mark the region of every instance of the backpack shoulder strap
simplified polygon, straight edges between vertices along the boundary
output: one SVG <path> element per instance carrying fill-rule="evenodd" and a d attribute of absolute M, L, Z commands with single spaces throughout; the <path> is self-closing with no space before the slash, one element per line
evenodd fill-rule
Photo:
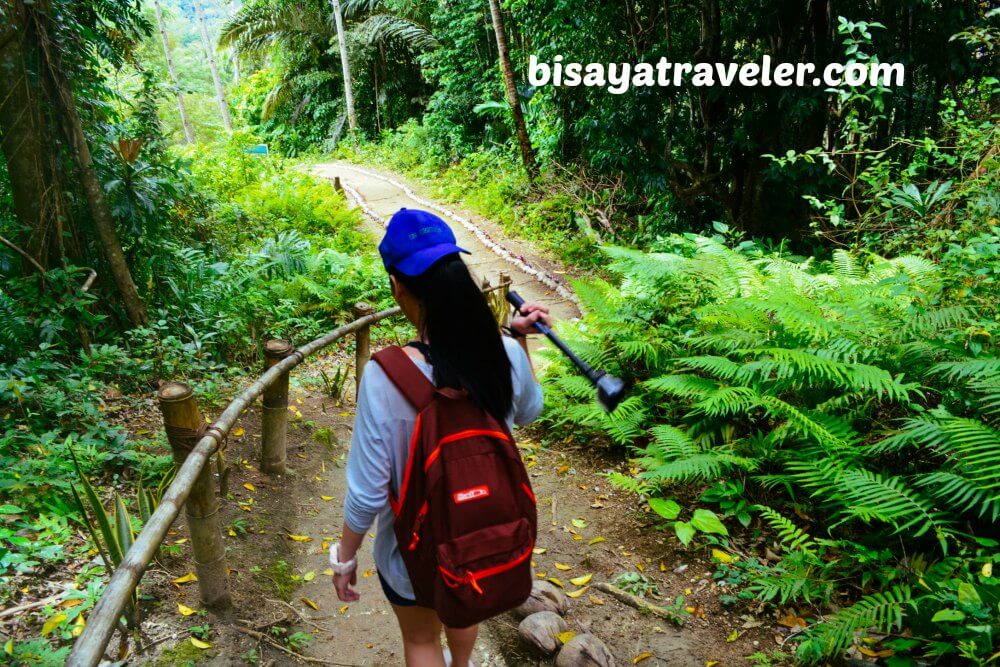
<path fill-rule="evenodd" d="M 372 355 L 372 359 L 378 363 L 391 381 L 413 407 L 419 412 L 428 406 L 432 400 L 436 391 L 435 387 L 407 354 L 398 346 L 392 345 Z"/>

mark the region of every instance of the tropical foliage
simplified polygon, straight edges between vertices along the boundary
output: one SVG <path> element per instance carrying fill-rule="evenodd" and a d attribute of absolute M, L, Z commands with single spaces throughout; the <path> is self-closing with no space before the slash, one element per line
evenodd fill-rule
<path fill-rule="evenodd" d="M 617 411 L 607 416 L 590 402 L 591 388 L 576 375 L 556 371 L 549 383 L 557 392 L 548 418 L 553 425 L 573 424 L 582 433 L 600 433 L 634 451 L 635 478 L 614 474 L 613 482 L 649 498 L 668 497 L 687 487 L 715 489 L 724 480 L 739 480 L 738 494 L 782 544 L 781 560 L 768 566 L 756 558 L 730 565 L 723 575 L 748 586 L 745 593 L 780 606 L 809 604 L 820 622 L 805 633 L 798 655 L 809 662 L 838 654 L 852 643 L 857 630 L 888 634 L 905 626 L 913 637 L 886 645 L 901 652 L 972 657 L 988 655 L 994 648 L 998 583 L 991 575 L 1000 505 L 1000 409 L 1000 359 L 992 342 L 998 334 L 994 309 L 974 309 L 948 289 L 941 264 L 920 256 L 883 257 L 838 250 L 825 263 L 764 250 L 749 241 L 732 247 L 721 237 L 669 236 L 648 252 L 612 247 L 606 250 L 616 282 L 595 280 L 577 284 L 587 314 L 577 342 L 590 360 L 636 381 L 636 391 Z M 856 578 L 865 596 L 856 601 L 845 599 L 841 581 Z M 827 618 L 822 610 L 834 604 L 845 609 Z M 976 624 L 958 627 L 969 615 Z"/>

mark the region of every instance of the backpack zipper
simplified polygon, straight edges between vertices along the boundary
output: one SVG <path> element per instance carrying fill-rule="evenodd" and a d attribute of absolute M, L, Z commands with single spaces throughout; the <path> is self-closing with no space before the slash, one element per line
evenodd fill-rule
<path fill-rule="evenodd" d="M 408 548 L 409 551 L 415 551 L 420 541 L 420 530 L 428 512 L 428 501 L 425 501 L 421 507 L 414 522 L 412 534 L 412 540 Z"/>

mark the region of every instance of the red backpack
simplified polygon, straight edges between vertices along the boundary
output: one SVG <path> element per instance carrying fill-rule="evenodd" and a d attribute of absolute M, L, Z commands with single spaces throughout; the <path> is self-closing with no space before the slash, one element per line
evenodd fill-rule
<path fill-rule="evenodd" d="M 400 347 L 391 346 L 372 356 L 418 414 L 409 449 L 409 455 L 397 498 L 390 493 L 390 503 L 395 515 L 395 532 L 418 605 L 435 609 L 446 627 L 465 628 L 522 604 L 532 589 L 531 558 L 537 527 L 535 500 L 525 467 L 508 427 L 479 407 L 464 391 L 435 387 Z"/>

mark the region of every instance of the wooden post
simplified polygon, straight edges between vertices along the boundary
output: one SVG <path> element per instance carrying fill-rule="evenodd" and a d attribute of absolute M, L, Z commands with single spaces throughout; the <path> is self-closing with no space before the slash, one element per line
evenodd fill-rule
<path fill-rule="evenodd" d="M 289 381 L 288 374 L 285 373 L 269 387 L 264 390 L 262 395 L 263 407 L 262 418 L 261 471 L 270 474 L 284 474 L 286 470 L 286 453 Z M 265 370 L 269 369 L 295 350 L 290 342 L 278 339 L 270 339 L 264 343 Z"/>
<path fill-rule="evenodd" d="M 339 176 L 335 176 L 333 185 L 336 191 L 342 194 L 345 192 L 340 178 Z"/>
<path fill-rule="evenodd" d="M 499 275 L 499 282 L 500 288 L 498 291 L 498 301 L 501 315 L 499 323 L 500 326 L 509 326 L 511 308 L 507 304 L 506 300 L 507 294 L 510 291 L 512 283 L 509 272 L 505 271 L 501 271 Z"/>
<path fill-rule="evenodd" d="M 369 360 L 371 355 L 370 350 L 370 325 L 366 325 L 358 329 L 355 335 L 356 346 L 355 355 L 355 374 L 356 386 L 355 401 L 359 395 L 361 379 L 365 366 Z M 354 307 L 354 311 L 355 319 L 359 319 L 368 315 L 374 313 L 374 309 L 370 304 L 363 302 L 359 302 Z"/>
<path fill-rule="evenodd" d="M 223 540 L 218 521 L 218 507 L 210 460 L 202 468 L 184 505 L 193 550 L 201 600 L 203 605 L 216 608 L 229 606 L 231 602 L 228 584 L 228 571 Z M 183 464 L 189 453 L 201 438 L 200 434 L 204 423 L 191 388 L 185 384 L 172 382 L 163 385 L 158 392 L 159 404 L 163 417 L 168 440 L 178 467 Z"/>

